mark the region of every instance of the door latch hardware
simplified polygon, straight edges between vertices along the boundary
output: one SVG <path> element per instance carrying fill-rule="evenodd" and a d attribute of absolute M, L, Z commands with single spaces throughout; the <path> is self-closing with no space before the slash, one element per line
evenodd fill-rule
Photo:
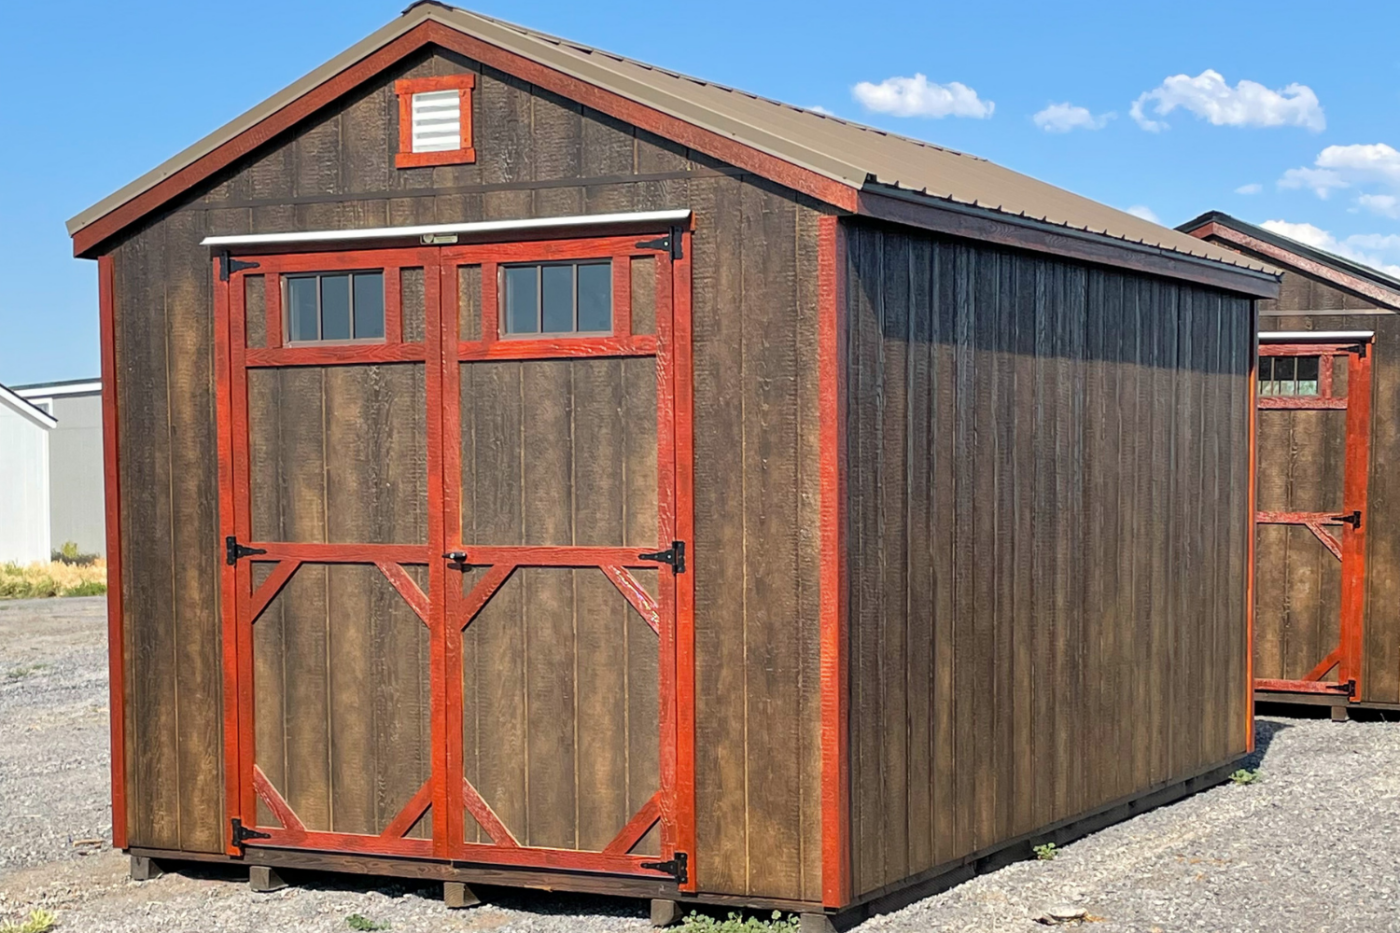
<path fill-rule="evenodd" d="M 684 573 L 686 568 L 685 557 L 685 542 L 677 540 L 672 542 L 672 546 L 668 550 L 638 554 L 638 559 L 668 564 L 672 566 L 673 573 L 678 574 Z"/>
<path fill-rule="evenodd" d="M 240 559 L 256 555 L 266 554 L 266 550 L 248 547 L 239 544 L 235 536 L 229 536 L 225 538 L 226 552 L 226 562 L 228 566 L 235 566 Z"/>
<path fill-rule="evenodd" d="M 473 568 L 467 562 L 467 554 L 463 551 L 450 551 L 442 555 L 444 559 L 449 561 L 452 569 L 465 572 Z"/>
<path fill-rule="evenodd" d="M 644 862 L 639 864 L 640 868 L 664 873 L 673 876 L 678 883 L 683 884 L 688 883 L 688 854 L 682 851 L 677 851 L 671 860 L 656 862 Z"/>
<path fill-rule="evenodd" d="M 231 256 L 226 251 L 219 254 L 220 262 L 220 281 L 229 281 L 231 274 L 241 271 L 260 267 L 259 262 L 240 260 Z"/>
<path fill-rule="evenodd" d="M 233 846 L 244 848 L 248 841 L 256 839 L 271 839 L 269 834 L 246 828 L 238 817 L 231 820 Z"/>
<path fill-rule="evenodd" d="M 1361 525 L 1361 514 L 1360 510 L 1353 510 L 1351 513 L 1329 516 L 1330 521 L 1351 525 L 1354 529 L 1360 529 Z"/>

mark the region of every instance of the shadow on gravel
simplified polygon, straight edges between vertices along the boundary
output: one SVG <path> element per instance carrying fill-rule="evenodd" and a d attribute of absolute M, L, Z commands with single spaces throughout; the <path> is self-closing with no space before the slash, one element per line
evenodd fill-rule
<path fill-rule="evenodd" d="M 1288 724 L 1267 719 L 1255 719 L 1255 751 L 1243 760 L 1243 768 L 1255 769 L 1260 767 L 1274 738 L 1278 733 L 1292 727 Z"/>

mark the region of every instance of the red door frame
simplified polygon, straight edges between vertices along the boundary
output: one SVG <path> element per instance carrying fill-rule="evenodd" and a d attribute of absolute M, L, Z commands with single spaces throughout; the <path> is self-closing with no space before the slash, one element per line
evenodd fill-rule
<path fill-rule="evenodd" d="M 472 359 L 539 359 L 597 356 L 656 355 L 658 362 L 658 470 L 660 517 L 658 550 L 693 539 L 693 463 L 689 232 L 673 228 L 668 237 L 642 244 L 638 235 L 452 247 L 274 254 L 241 258 L 258 265 L 227 274 L 227 256 L 215 257 L 215 325 L 221 536 L 264 551 L 258 558 L 279 564 L 254 593 L 249 561 L 240 559 L 222 569 L 226 815 L 252 828 L 260 799 L 284 824 L 247 844 L 459 860 L 479 863 L 664 877 L 671 872 L 627 851 L 659 820 L 664 860 L 695 856 L 693 574 L 658 572 L 660 600 L 653 602 L 626 569 L 661 565 L 638 557 L 639 549 L 469 547 L 471 558 L 496 567 L 469 599 L 459 593 L 445 559 L 450 538 L 460 546 L 460 527 L 448 532 L 449 516 L 460 516 L 457 437 L 458 363 Z M 661 656 L 661 789 L 602 853 L 518 846 L 461 776 L 461 727 L 461 631 L 516 566 L 599 566 L 658 633 Z M 379 836 L 308 832 L 254 764 L 252 624 L 302 562 L 375 563 L 429 628 L 431 633 L 433 777 Z M 416 361 L 426 363 L 429 529 L 427 545 L 327 545 L 251 541 L 247 368 Z M 495 278 L 484 276 L 483 341 L 458 342 L 456 267 L 467 262 L 482 262 L 483 272 L 501 262 L 596 257 L 650 256 L 657 260 L 657 335 L 632 335 L 628 263 L 614 263 L 614 337 L 498 341 Z M 287 347 L 282 342 L 282 273 L 385 268 L 386 343 Z M 403 343 L 397 270 L 405 267 L 424 268 L 427 342 Z M 246 349 L 245 276 L 264 276 L 267 340 L 265 349 Z M 494 835 L 495 845 L 456 844 L 468 809 Z M 402 837 L 430 805 L 436 814 L 432 841 Z M 405 564 L 429 566 L 428 595 L 401 568 Z M 693 860 L 679 889 L 696 891 Z M 230 833 L 225 851 L 237 855 L 245 849 Z"/>
<path fill-rule="evenodd" d="M 1365 604 L 1365 553 L 1371 425 L 1371 337 L 1367 337 L 1342 343 L 1260 343 L 1259 357 L 1320 357 L 1319 392 L 1316 396 L 1257 396 L 1257 407 L 1262 410 L 1346 410 L 1343 512 L 1256 512 L 1257 524 L 1289 524 L 1307 527 L 1322 545 L 1340 560 L 1342 573 L 1339 644 L 1300 680 L 1255 678 L 1255 691 L 1291 693 L 1346 695 L 1353 703 L 1362 697 L 1362 662 Z M 1333 393 L 1333 361 L 1340 356 L 1348 359 L 1346 396 Z M 1329 525 L 1343 528 L 1340 544 L 1324 527 Z M 1336 682 L 1321 680 L 1336 668 Z"/>

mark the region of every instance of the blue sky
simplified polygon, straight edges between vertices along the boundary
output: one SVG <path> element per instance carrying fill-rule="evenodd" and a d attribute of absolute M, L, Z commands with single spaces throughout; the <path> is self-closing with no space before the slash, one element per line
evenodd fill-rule
<path fill-rule="evenodd" d="M 805 0 L 797 4 L 727 0 L 683 4 L 480 0 L 475 9 L 699 76 L 968 151 L 1121 208 L 1144 208 L 1170 226 L 1211 208 L 1279 228 L 1324 247 L 1400 271 L 1400 11 L 1394 3 L 1360 2 L 1333 16 L 1314 3 L 1183 2 L 975 3 Z M 0 382 L 12 384 L 97 374 L 96 264 L 72 259 L 64 221 L 393 18 L 404 3 L 243 0 L 235 4 L 68 1 L 60 6 L 15 2 L 0 7 L 0 77 L 8 91 L 0 106 L 0 285 Z"/>

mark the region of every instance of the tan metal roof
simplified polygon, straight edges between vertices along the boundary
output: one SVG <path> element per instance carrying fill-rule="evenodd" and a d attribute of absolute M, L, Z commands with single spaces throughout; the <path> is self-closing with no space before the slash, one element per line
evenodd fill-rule
<path fill-rule="evenodd" d="M 1270 274 L 1277 271 L 1253 259 L 1115 209 L 971 155 L 764 98 L 436 2 L 423 2 L 337 57 L 68 222 L 72 235 L 139 195 L 421 23 L 432 20 L 539 63 L 859 190 L 873 183 L 1048 224 L 1075 229 Z"/>

